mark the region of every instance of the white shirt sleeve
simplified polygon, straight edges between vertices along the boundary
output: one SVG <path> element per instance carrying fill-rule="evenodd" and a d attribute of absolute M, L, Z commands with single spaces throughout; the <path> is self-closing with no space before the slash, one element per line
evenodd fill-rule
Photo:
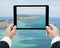
<path fill-rule="evenodd" d="M 60 37 L 56 37 L 52 40 L 51 45 L 58 41 L 60 41 Z"/>
<path fill-rule="evenodd" d="M 1 41 L 3 41 L 7 42 L 10 48 L 11 48 L 11 43 L 12 45 L 11 39 L 9 37 L 5 36 Z"/>

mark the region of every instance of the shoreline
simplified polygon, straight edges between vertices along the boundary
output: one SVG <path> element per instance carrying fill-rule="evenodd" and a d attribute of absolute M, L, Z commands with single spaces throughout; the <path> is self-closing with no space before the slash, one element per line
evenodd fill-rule
<path fill-rule="evenodd" d="M 0 28 L 5 28 L 7 27 L 12 23 L 14 22 L 11 20 L 0 20 Z"/>

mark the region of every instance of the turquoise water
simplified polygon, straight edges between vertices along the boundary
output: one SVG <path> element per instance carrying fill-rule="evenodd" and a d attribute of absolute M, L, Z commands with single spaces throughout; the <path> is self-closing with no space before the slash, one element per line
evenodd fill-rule
<path fill-rule="evenodd" d="M 17 34 L 12 41 L 13 43 L 12 44 L 12 48 L 50 48 L 51 46 L 50 41 L 51 43 L 51 39 L 48 37 L 46 37 L 45 32 L 47 31 L 43 30 L 17 30 Z M 60 18 L 50 18 L 50 22 L 52 22 L 55 26 L 59 27 L 58 28 L 60 32 L 60 22 L 59 24 L 60 20 L 59 22 Z M 0 39 L 4 36 L 5 30 L 6 29 L 0 29 Z"/>
<path fill-rule="evenodd" d="M 45 22 L 46 20 L 45 20 L 46 18 L 45 18 L 45 15 L 17 15 L 20 16 L 20 18 L 23 17 L 23 19 L 17 19 L 17 28 L 45 28 L 45 25 L 46 23 Z M 24 18 L 28 18 L 28 17 L 33 19 L 24 19 Z M 33 17 L 37 17 L 35 19 Z M 26 17 L 26 16 L 28 16 Z M 32 17 L 33 16 L 33 17 Z"/>

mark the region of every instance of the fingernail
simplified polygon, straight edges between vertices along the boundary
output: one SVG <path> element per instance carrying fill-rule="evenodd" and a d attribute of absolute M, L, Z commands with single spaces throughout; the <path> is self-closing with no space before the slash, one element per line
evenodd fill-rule
<path fill-rule="evenodd" d="M 48 28 L 48 26 L 45 27 Z"/>
<path fill-rule="evenodd" d="M 14 29 L 16 29 L 16 26 L 14 26 Z"/>
<path fill-rule="evenodd" d="M 16 27 L 15 25 L 14 27 Z"/>

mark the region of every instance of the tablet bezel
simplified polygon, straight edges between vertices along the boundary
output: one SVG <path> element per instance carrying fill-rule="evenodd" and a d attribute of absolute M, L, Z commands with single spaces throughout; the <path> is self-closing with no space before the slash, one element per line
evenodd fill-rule
<path fill-rule="evenodd" d="M 46 7 L 46 14 L 45 12 L 46 16 L 46 24 L 44 25 L 48 26 L 49 22 L 49 6 L 47 5 L 14 5 L 13 7 L 13 11 L 14 15 L 13 13 L 14 17 L 14 25 L 18 26 L 17 25 L 17 7 Z M 45 29 L 47 28 L 15 28 L 18 29 L 22 30 L 20 29 L 25 30 L 27 29 L 28 30 L 36 30 Z"/>

